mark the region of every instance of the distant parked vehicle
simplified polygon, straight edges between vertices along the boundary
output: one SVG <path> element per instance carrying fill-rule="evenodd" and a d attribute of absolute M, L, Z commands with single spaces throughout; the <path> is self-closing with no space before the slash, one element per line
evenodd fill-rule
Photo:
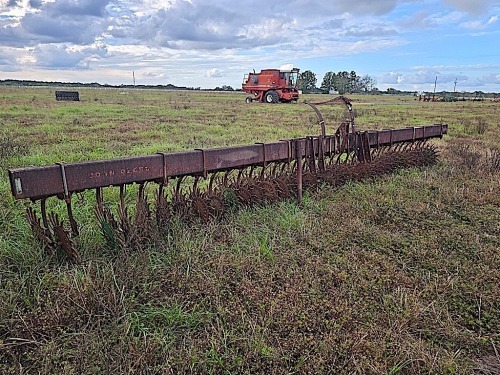
<path fill-rule="evenodd" d="M 258 73 L 252 72 L 245 75 L 242 85 L 242 89 L 248 94 L 253 95 L 246 98 L 247 104 L 255 100 L 260 102 L 273 103 L 283 102 L 284 103 L 295 102 L 299 99 L 298 80 L 299 68 L 292 68 L 290 69 L 265 69 Z"/>

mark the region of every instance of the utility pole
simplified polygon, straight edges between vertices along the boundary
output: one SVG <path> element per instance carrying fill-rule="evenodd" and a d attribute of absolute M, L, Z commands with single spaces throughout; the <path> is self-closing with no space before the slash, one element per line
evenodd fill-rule
<path fill-rule="evenodd" d="M 435 100 L 435 96 L 437 83 L 437 77 L 436 75 L 434 87 L 433 97 L 433 101 Z"/>
<path fill-rule="evenodd" d="M 135 79 L 135 73 L 133 70 L 133 86 L 135 90 L 135 84 L 136 86 Z"/>

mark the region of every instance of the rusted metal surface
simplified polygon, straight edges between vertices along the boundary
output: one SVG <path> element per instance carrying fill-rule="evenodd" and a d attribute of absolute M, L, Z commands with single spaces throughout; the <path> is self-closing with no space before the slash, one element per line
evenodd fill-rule
<path fill-rule="evenodd" d="M 259 144 L 172 153 L 158 153 L 154 155 L 65 164 L 59 163 L 50 166 L 9 169 L 9 176 L 12 193 L 15 199 L 28 199 L 40 202 L 40 218 L 32 206 L 27 208 L 27 218 L 35 236 L 49 253 L 61 249 L 73 262 L 80 259 L 74 240 L 80 230 L 73 215 L 72 198 L 75 194 L 95 188 L 96 203 L 95 214 L 107 243 L 124 248 L 136 247 L 146 242 L 151 235 L 151 227 L 165 228 L 173 214 L 185 220 L 199 220 L 204 222 L 221 217 L 235 206 L 245 206 L 261 202 L 270 202 L 295 197 L 301 204 L 303 191 L 315 189 L 320 181 L 336 186 L 349 180 L 366 178 L 382 173 L 388 173 L 405 166 L 423 166 L 432 164 L 436 159 L 437 154 L 434 148 L 426 144 L 428 140 L 441 137 L 447 133 L 447 125 L 440 124 L 417 127 L 358 132 L 353 131 L 354 120 L 349 99 L 340 97 L 334 101 L 343 103 L 348 107 L 350 119 L 342 123 L 333 134 L 326 134 L 323 118 L 316 106 L 323 103 L 310 104 L 317 114 L 322 128 L 321 135 Z M 47 212 L 47 201 L 52 196 L 65 201 L 69 227 L 53 212 Z M 112 186 L 120 188 L 118 207 L 113 211 L 104 199 L 103 189 Z M 135 210 L 129 211 L 126 202 L 126 187 L 132 184 L 139 184 Z M 147 183 L 157 184 L 154 205 L 150 205 L 146 190 Z"/>
<path fill-rule="evenodd" d="M 352 132 L 356 132 L 355 125 L 355 121 L 354 123 L 355 118 L 354 114 L 352 110 L 352 103 L 350 99 L 342 95 L 335 98 L 326 101 L 320 102 L 306 102 L 306 104 L 310 106 L 315 112 L 318 118 L 318 122 L 321 128 L 323 136 L 326 136 L 325 122 L 321 113 L 317 107 L 318 105 L 333 104 L 344 104 L 348 110 L 349 116 L 349 121 Z"/>
<path fill-rule="evenodd" d="M 9 176 L 12 193 L 15 199 L 31 199 L 36 200 L 52 196 L 66 197 L 71 193 L 103 187 L 162 180 L 187 176 L 203 176 L 211 173 L 262 165 L 273 162 L 285 162 L 296 158 L 297 147 L 301 148 L 300 153 L 314 159 L 318 159 L 320 146 L 319 137 L 309 137 L 310 142 L 282 141 L 281 142 L 173 153 L 158 154 L 147 156 L 113 159 L 79 163 L 57 164 L 50 166 L 9 169 Z M 438 138 L 447 133 L 447 125 L 432 125 L 428 126 L 347 134 L 345 126 L 341 126 L 336 134 L 322 137 L 321 146 L 324 155 L 329 156 L 345 152 L 350 153 L 358 150 L 362 147 L 377 148 L 410 142 L 423 141 L 434 138 Z M 360 134 L 366 134 L 367 140 L 360 142 Z"/>

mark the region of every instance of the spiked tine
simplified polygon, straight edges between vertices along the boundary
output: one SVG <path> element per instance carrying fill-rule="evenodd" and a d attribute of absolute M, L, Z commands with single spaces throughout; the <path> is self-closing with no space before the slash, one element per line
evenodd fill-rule
<path fill-rule="evenodd" d="M 301 140 L 296 140 L 295 145 L 297 169 L 296 173 L 297 183 L 297 201 L 300 206 L 302 204 L 303 184 L 303 178 L 302 180 L 303 175 L 302 154 Z"/>
<path fill-rule="evenodd" d="M 66 200 L 66 205 L 71 228 L 72 229 L 72 233 L 74 236 L 78 236 L 79 235 L 78 226 L 76 220 L 74 219 L 71 202 L 71 198 L 69 195 L 69 199 Z"/>
<path fill-rule="evenodd" d="M 46 205 L 46 198 L 43 198 L 40 203 L 41 207 L 42 222 L 43 222 L 45 228 L 48 229 L 49 227 L 47 216 Z"/>

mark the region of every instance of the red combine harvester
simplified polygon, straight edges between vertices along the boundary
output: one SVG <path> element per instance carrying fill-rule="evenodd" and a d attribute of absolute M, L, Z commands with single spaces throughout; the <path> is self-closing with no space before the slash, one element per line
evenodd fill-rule
<path fill-rule="evenodd" d="M 254 100 L 267 103 L 274 103 L 283 102 L 288 103 L 297 101 L 299 97 L 298 86 L 298 80 L 299 68 L 291 68 L 289 69 L 265 69 L 258 73 L 251 73 L 245 74 L 242 85 L 242 89 L 248 94 L 254 95 L 246 97 L 246 102 L 250 103 Z"/>

